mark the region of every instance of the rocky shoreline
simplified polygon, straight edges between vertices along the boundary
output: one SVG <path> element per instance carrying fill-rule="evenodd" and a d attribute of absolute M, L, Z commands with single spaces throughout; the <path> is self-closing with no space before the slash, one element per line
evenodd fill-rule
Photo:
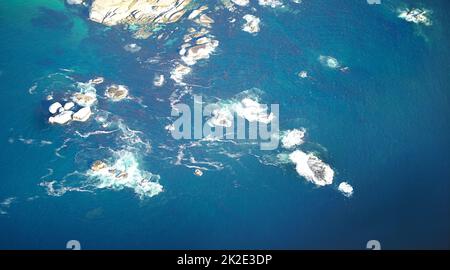
<path fill-rule="evenodd" d="M 186 10 L 185 8 L 190 4 L 191 0 L 94 0 L 91 6 L 89 16 L 90 20 L 109 26 L 120 25 L 118 24 L 139 25 L 153 23 L 172 23 L 177 21 L 185 14 Z"/>

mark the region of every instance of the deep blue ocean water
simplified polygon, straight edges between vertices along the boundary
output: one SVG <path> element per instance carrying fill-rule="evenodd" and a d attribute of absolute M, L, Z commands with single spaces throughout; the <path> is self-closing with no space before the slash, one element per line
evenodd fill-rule
<path fill-rule="evenodd" d="M 377 239 L 385 249 L 450 248 L 450 83 L 448 73 L 450 67 L 448 3 L 444 1 L 382 1 L 382 5 L 369 5 L 363 0 L 304 1 L 297 5 L 290 3 L 290 10 L 265 8 L 252 1 L 249 11 L 262 19 L 261 30 L 256 36 L 240 31 L 240 21 L 234 25 L 228 23 L 229 12 L 221 9 L 210 14 L 216 20 L 212 32 L 220 43 L 216 52 L 207 60 L 199 62 L 186 80 L 192 85 L 192 92 L 209 98 L 228 99 L 247 89 L 257 88 L 264 92 L 262 102 L 280 104 L 280 128 L 284 130 L 304 127 L 307 131 L 305 147 L 317 151 L 322 159 L 332 166 L 336 174 L 333 185 L 319 188 L 297 175 L 293 165 L 267 165 L 260 161 L 258 151 L 248 145 L 227 147 L 211 145 L 191 150 L 197 159 L 223 163 L 224 169 L 207 169 L 202 177 L 193 176 L 192 168 L 171 163 L 178 151 L 165 150 L 186 142 L 175 142 L 164 129 L 170 112 L 169 96 L 178 88 L 168 77 L 189 21 L 185 20 L 166 26 L 161 33 L 174 31 L 166 41 L 133 39 L 129 31 L 117 27 L 111 28 L 89 21 L 87 8 L 69 6 L 57 0 L 13 1 L 0 2 L 0 127 L 0 203 L 0 249 L 64 249 L 68 240 L 77 239 L 85 249 L 207 249 L 211 248 L 230 249 L 365 249 L 368 240 Z M 141 199 L 131 190 L 91 189 L 87 192 L 69 191 L 61 196 L 51 196 L 40 183 L 50 180 L 60 182 L 70 172 L 86 170 L 99 151 L 98 146 L 120 148 L 119 142 L 99 136 L 71 141 L 55 156 L 55 151 L 77 130 L 90 131 L 90 123 L 74 123 L 69 126 L 48 125 L 46 96 L 51 89 L 57 97 L 76 81 L 84 82 L 96 76 L 103 76 L 108 81 L 127 85 L 134 100 L 117 103 L 99 100 L 99 107 L 121 118 L 129 128 L 140 131 L 152 147 L 151 152 L 139 156 L 139 166 L 159 176 L 165 191 L 153 197 Z M 396 8 L 406 6 L 432 9 L 432 26 L 416 25 L 397 18 Z M 346 73 L 324 67 L 318 61 L 319 55 L 331 55 L 351 69 Z M 347 180 L 356 190 L 349 199 L 338 192 L 336 184 Z M 166 74 L 167 83 L 159 89 L 152 84 L 155 73 Z M 77 188 L 87 180 L 75 175 L 62 184 Z M 135 54 L 124 51 L 123 45 L 136 42 L 143 49 Z M 301 80 L 296 73 L 307 69 L 311 78 Z M 217 153 L 217 148 L 230 154 L 239 154 L 241 158 L 231 158 Z M 156 56 L 162 60 L 156 64 L 144 61 Z M 215 6 L 217 1 L 199 1 Z M 183 102 L 193 102 L 187 96 Z"/>

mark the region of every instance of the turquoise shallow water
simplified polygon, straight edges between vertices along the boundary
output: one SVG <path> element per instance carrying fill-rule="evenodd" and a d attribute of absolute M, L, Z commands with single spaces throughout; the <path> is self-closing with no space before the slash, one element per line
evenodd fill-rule
<path fill-rule="evenodd" d="M 280 103 L 280 129 L 305 128 L 307 132 L 303 149 L 315 152 L 335 170 L 335 184 L 318 188 L 298 175 L 293 164 L 266 163 L 275 160 L 279 150 L 267 154 L 250 145 L 210 144 L 189 148 L 189 141 L 174 141 L 164 128 L 170 115 L 170 95 L 183 87 L 176 85 L 168 78 L 182 42 L 183 30 L 191 25 L 186 19 L 164 28 L 161 33 L 174 31 L 166 41 L 133 39 L 128 31 L 118 28 L 108 28 L 87 20 L 88 13 L 84 8 L 65 5 L 63 1 L 3 1 L 0 5 L 0 84 L 1 98 L 0 167 L 1 174 L 0 191 L 0 248 L 64 249 L 67 240 L 76 239 L 87 249 L 106 248 L 160 249 L 193 248 L 364 249 L 368 240 L 377 239 L 385 249 L 449 248 L 450 123 L 448 25 L 448 4 L 444 1 L 410 1 L 409 5 L 432 9 L 433 26 L 420 26 L 398 19 L 395 9 L 407 5 L 400 1 L 383 1 L 382 5 L 368 5 L 363 1 L 305 1 L 298 5 L 290 3 L 288 10 L 264 8 L 251 0 L 254 10 L 248 9 L 234 16 L 222 9 L 212 13 L 215 22 L 212 32 L 220 43 L 218 49 L 208 60 L 199 62 L 186 80 L 192 87 L 192 94 L 201 94 L 206 99 L 229 99 L 247 89 L 260 88 L 262 103 Z M 127 84 L 134 99 L 114 104 L 100 98 L 98 107 L 124 123 L 131 129 L 140 131 L 139 137 L 152 146 L 149 153 L 144 146 L 110 135 L 83 138 L 76 135 L 76 131 L 85 134 L 97 129 L 93 122 L 63 126 L 48 125 L 46 95 L 53 91 L 55 98 L 74 88 L 74 82 L 84 82 L 96 76 L 104 76 L 108 83 Z M 158 175 L 165 191 L 153 197 L 141 199 L 130 189 L 116 190 L 95 188 L 85 185 L 89 180 L 83 175 L 67 175 L 75 171 L 84 172 L 93 160 L 106 157 L 105 148 L 118 149 L 128 144 L 137 145 L 135 151 L 141 169 Z M 240 30 L 240 22 L 230 25 L 228 18 L 249 12 L 261 18 L 261 32 L 251 35 Z M 180 147 L 187 147 L 184 154 L 208 163 L 203 177 L 194 177 L 189 162 L 174 163 Z M 331 55 L 350 68 L 346 73 L 324 67 L 318 60 L 320 55 Z M 348 181 L 356 190 L 349 199 L 335 190 L 340 181 Z M 62 194 L 48 193 L 42 182 L 55 181 L 55 188 L 78 189 Z M 159 89 L 152 84 L 155 73 L 166 74 L 167 83 Z M 143 48 L 134 54 L 125 51 L 122 46 L 134 41 Z M 300 79 L 296 73 L 307 69 L 310 79 Z M 192 104 L 191 96 L 187 94 L 181 101 Z M 204 1 L 213 6 L 216 1 Z"/>

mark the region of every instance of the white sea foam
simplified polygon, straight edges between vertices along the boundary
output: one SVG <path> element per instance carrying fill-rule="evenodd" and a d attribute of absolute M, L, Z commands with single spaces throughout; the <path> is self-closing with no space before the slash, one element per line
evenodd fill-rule
<path fill-rule="evenodd" d="M 29 144 L 29 145 L 34 143 L 34 139 L 27 139 L 20 137 L 21 138 L 17 139 L 25 144 Z"/>
<path fill-rule="evenodd" d="M 70 192 L 93 192 L 90 190 L 86 189 L 82 187 L 73 187 L 64 185 L 65 181 L 64 180 L 59 182 L 55 180 L 51 180 L 53 181 L 45 181 L 40 183 L 39 185 L 45 188 L 49 196 L 53 196 L 58 197 L 63 196 L 65 193 Z"/>
<path fill-rule="evenodd" d="M 143 132 L 129 128 L 122 120 L 118 120 L 117 125 L 120 131 L 121 131 L 121 135 L 119 136 L 120 140 L 128 146 L 134 148 L 141 150 L 145 153 L 149 153 L 151 150 L 151 146 L 150 142 L 140 136 L 144 133 Z"/>
<path fill-rule="evenodd" d="M 46 140 L 37 140 L 29 138 L 23 138 L 21 135 L 17 140 L 18 141 L 28 145 L 37 145 L 42 147 L 43 146 L 49 145 L 53 144 L 53 142 Z M 9 138 L 9 143 L 14 143 L 16 140 L 14 138 Z"/>
<path fill-rule="evenodd" d="M 196 64 L 200 60 L 204 59 L 208 59 L 210 56 L 216 49 L 220 42 L 212 39 L 208 37 L 203 37 L 197 40 L 197 44 L 192 46 L 189 44 L 184 44 L 180 51 L 181 58 L 185 64 L 190 66 Z"/>
<path fill-rule="evenodd" d="M 302 144 L 305 141 L 303 141 L 305 134 L 306 131 L 303 129 L 292 129 L 294 130 L 289 130 L 282 133 L 281 138 L 281 142 L 283 147 L 287 149 L 290 149 Z"/>
<path fill-rule="evenodd" d="M 209 158 L 205 157 L 205 152 L 202 156 L 202 160 L 197 160 L 194 156 L 193 152 L 188 149 L 200 147 L 202 148 L 206 148 L 209 146 L 203 144 L 200 142 L 191 142 L 193 143 L 179 145 L 178 150 L 175 161 L 171 162 L 175 165 L 181 165 L 187 168 L 205 170 L 221 170 L 226 166 L 220 162 L 213 160 Z"/>
<path fill-rule="evenodd" d="M 45 188 L 47 192 L 48 195 L 57 197 L 61 196 L 65 194 L 67 190 L 65 187 L 56 187 L 55 189 L 54 185 L 59 183 L 55 180 L 51 181 L 45 181 L 40 183 L 39 185 Z"/>
<path fill-rule="evenodd" d="M 37 88 L 38 86 L 36 83 L 32 85 L 28 90 L 29 94 L 34 94 L 34 92 Z"/>
<path fill-rule="evenodd" d="M 191 72 L 193 70 L 189 67 L 185 66 L 181 64 L 179 64 L 175 67 L 174 67 L 170 73 L 172 75 L 169 77 L 177 83 L 182 85 L 186 83 L 183 83 L 183 78 Z"/>
<path fill-rule="evenodd" d="M 67 0 L 66 2 L 70 5 L 79 5 L 83 4 L 83 0 Z"/>
<path fill-rule="evenodd" d="M 123 85 L 111 84 L 113 85 L 108 86 L 105 92 L 105 96 L 111 100 L 115 102 L 121 101 L 122 100 L 128 97 L 129 93 L 129 90 L 127 86 Z"/>
<path fill-rule="evenodd" d="M 321 160 L 311 153 L 305 153 L 299 150 L 296 150 L 289 155 L 290 160 L 296 165 L 296 170 L 299 175 L 303 177 L 308 181 L 313 183 L 319 186 L 323 186 L 332 184 L 334 176 L 334 172 L 330 166 Z"/>
<path fill-rule="evenodd" d="M 75 134 L 83 138 L 87 138 L 94 135 L 99 135 L 110 134 L 116 132 L 117 130 L 106 131 L 104 130 L 99 130 L 83 133 L 82 133 L 77 130 L 76 132 L 75 130 Z"/>
<path fill-rule="evenodd" d="M 330 56 L 326 56 L 320 55 L 319 58 L 319 62 L 323 65 L 332 69 L 336 69 L 340 67 L 340 64 L 336 58 Z"/>
<path fill-rule="evenodd" d="M 427 26 L 431 26 L 432 22 L 430 18 L 429 19 L 429 14 L 432 13 L 428 10 L 420 9 L 415 8 L 417 9 L 402 9 L 398 10 L 399 14 L 398 17 L 407 21 L 410 22 L 417 24 L 423 24 Z"/>
<path fill-rule="evenodd" d="M 78 82 L 77 85 L 77 89 L 79 89 L 79 92 L 75 93 L 72 97 L 73 102 L 74 102 L 78 105 L 84 107 L 89 107 L 93 105 L 97 102 L 97 97 L 96 90 L 93 83 L 84 83 Z"/>
<path fill-rule="evenodd" d="M 341 182 L 338 187 L 338 189 L 343 195 L 347 197 L 351 197 L 353 193 L 354 189 L 353 188 L 349 183 L 345 182 Z"/>
<path fill-rule="evenodd" d="M 36 200 L 39 198 L 41 197 L 37 195 L 36 195 L 32 196 L 28 197 L 27 196 L 26 201 L 30 201 L 28 202 Z"/>
<path fill-rule="evenodd" d="M 249 4 L 249 0 L 230 0 L 235 4 L 241 6 L 247 6 Z"/>
<path fill-rule="evenodd" d="M 176 109 L 175 105 L 179 103 L 182 99 L 184 96 L 189 95 L 192 93 L 192 87 L 188 86 L 187 87 L 184 83 L 181 83 L 180 85 L 184 84 L 186 86 L 181 87 L 183 88 L 178 88 L 174 90 L 171 94 L 169 98 L 171 108 L 174 109 Z"/>
<path fill-rule="evenodd" d="M 268 109 L 267 105 L 261 104 L 256 100 L 247 97 L 243 99 L 239 102 L 234 104 L 233 108 L 236 113 L 240 116 L 246 119 L 250 122 L 260 122 L 266 124 L 270 123 L 274 118 L 273 113 L 268 114 Z"/>
<path fill-rule="evenodd" d="M 212 117 L 208 120 L 207 124 L 213 127 L 214 126 L 231 127 L 233 124 L 233 120 L 234 120 L 232 112 L 229 108 L 225 107 L 226 108 L 221 108 L 213 111 L 212 113 Z"/>
<path fill-rule="evenodd" d="M 41 177 L 40 178 L 40 179 L 44 179 L 52 175 L 53 175 L 54 171 L 52 168 L 49 168 L 47 169 L 48 171 L 49 172 Z"/>
<path fill-rule="evenodd" d="M 0 215 L 4 215 L 8 214 L 7 210 L 10 208 L 12 203 L 13 203 L 18 199 L 15 197 L 9 197 L 0 202 Z"/>
<path fill-rule="evenodd" d="M 159 87 L 163 86 L 164 82 L 165 82 L 165 78 L 163 74 L 156 74 L 153 81 L 154 86 Z"/>
<path fill-rule="evenodd" d="M 64 140 L 64 141 L 62 145 L 55 149 L 55 154 L 57 157 L 64 158 L 64 156 L 60 154 L 60 151 L 68 147 L 68 143 L 72 140 L 71 138 L 67 138 L 65 139 Z"/>
<path fill-rule="evenodd" d="M 124 50 L 125 50 L 129 52 L 134 53 L 139 52 L 141 49 L 142 48 L 138 45 L 134 43 L 130 43 L 132 44 L 128 44 L 124 46 Z"/>
<path fill-rule="evenodd" d="M 208 125 L 213 126 L 230 127 L 232 126 L 235 114 L 240 117 L 245 119 L 250 122 L 259 122 L 265 124 L 269 124 L 276 116 L 272 113 L 268 113 L 268 106 L 264 104 L 260 104 L 258 94 L 262 92 L 261 90 L 254 88 L 256 89 L 247 90 L 240 93 L 231 99 L 222 101 L 216 104 L 219 108 L 212 112 L 212 117 L 207 120 Z"/>
<path fill-rule="evenodd" d="M 73 112 L 71 111 L 62 111 L 62 112 L 54 116 L 49 117 L 49 123 L 54 123 L 63 125 L 71 121 L 72 119 Z"/>
<path fill-rule="evenodd" d="M 243 19 L 246 21 L 242 27 L 242 30 L 249 33 L 256 33 L 260 31 L 260 25 L 259 27 L 260 21 L 260 19 L 259 18 L 255 16 L 250 14 L 247 14 L 243 16 Z"/>
<path fill-rule="evenodd" d="M 269 6 L 273 8 L 280 7 L 283 5 L 283 2 L 279 0 L 258 0 L 259 5 L 264 6 Z"/>
<path fill-rule="evenodd" d="M 133 189 L 134 191 L 141 199 L 145 197 L 153 197 L 163 191 L 163 186 L 158 183 L 160 177 L 149 172 L 140 169 L 136 156 L 132 152 L 125 150 L 122 150 L 115 152 L 113 161 L 106 167 L 99 170 L 89 170 L 86 175 L 92 180 L 96 188 L 103 189 L 105 188 L 110 189 L 121 190 L 125 188 Z"/>

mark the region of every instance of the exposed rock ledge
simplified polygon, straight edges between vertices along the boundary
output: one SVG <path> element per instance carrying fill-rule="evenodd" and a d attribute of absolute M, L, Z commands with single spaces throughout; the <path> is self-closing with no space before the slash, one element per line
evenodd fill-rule
<path fill-rule="evenodd" d="M 192 1 L 190 0 L 94 0 L 91 6 L 89 16 L 90 20 L 109 26 L 121 24 L 135 24 L 158 23 L 168 23 L 175 22 L 184 15 L 186 6 Z"/>

